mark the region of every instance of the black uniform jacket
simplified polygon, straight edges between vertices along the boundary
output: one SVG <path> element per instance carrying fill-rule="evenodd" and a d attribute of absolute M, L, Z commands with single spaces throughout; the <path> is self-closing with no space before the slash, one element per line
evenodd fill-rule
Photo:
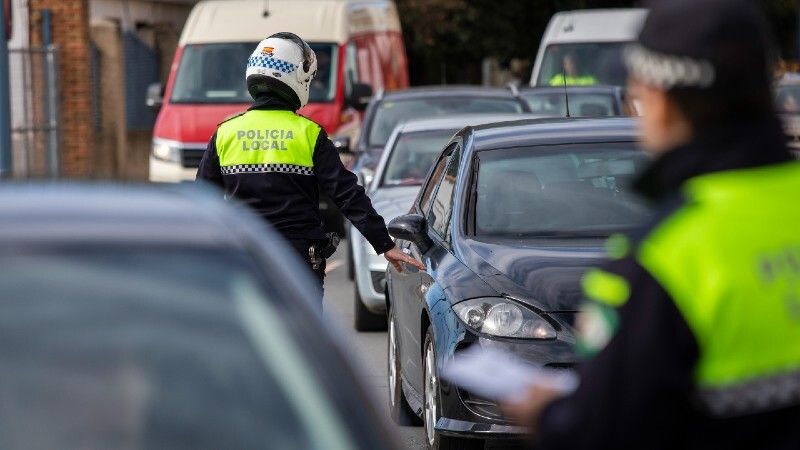
<path fill-rule="evenodd" d="M 618 310 L 619 327 L 605 348 L 578 368 L 582 383 L 575 393 L 552 404 L 544 411 L 538 426 L 538 449 L 800 449 L 800 406 L 770 412 L 722 419 L 711 417 L 701 412 L 692 401 L 694 368 L 699 355 L 698 343 L 674 302 L 653 277 L 631 257 L 607 263 L 602 269 L 626 277 L 631 288 L 629 300 Z M 791 160 L 778 120 L 769 119 L 759 123 L 742 124 L 704 133 L 689 144 L 665 154 L 642 176 L 637 185 L 638 190 L 655 203 L 657 213 L 652 225 L 635 234 L 643 238 L 662 219 L 681 206 L 679 187 L 688 179 L 705 173 L 774 164 Z"/>
<path fill-rule="evenodd" d="M 363 188 L 357 184 L 357 177 L 344 167 L 335 148 L 325 132 L 321 130 L 313 153 L 314 177 L 285 173 L 246 173 L 230 175 L 222 175 L 216 147 L 216 133 L 212 136 L 198 169 L 197 178 L 207 181 L 224 189 L 228 198 L 235 198 L 251 207 L 263 217 L 287 239 L 296 240 L 321 240 L 325 238 L 319 207 L 319 196 L 320 188 L 330 196 L 343 213 L 364 236 L 379 254 L 393 248 L 394 244 L 387 231 L 383 218 L 377 214 Z M 292 110 L 291 106 L 276 97 L 261 97 L 249 109 L 270 110 Z"/>

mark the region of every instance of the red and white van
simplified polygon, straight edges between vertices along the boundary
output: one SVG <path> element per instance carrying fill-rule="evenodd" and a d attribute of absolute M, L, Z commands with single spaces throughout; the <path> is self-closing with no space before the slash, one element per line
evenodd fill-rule
<path fill-rule="evenodd" d="M 319 68 L 310 90 L 310 102 L 299 112 L 323 126 L 330 136 L 356 140 L 362 111 L 373 89 L 400 89 L 408 86 L 407 60 L 396 8 L 392 0 L 217 0 L 200 1 L 192 11 L 183 30 L 163 95 L 160 86 L 152 86 L 148 94 L 148 105 L 161 108 L 154 128 L 149 177 L 151 181 L 174 182 L 194 179 L 201 156 L 218 123 L 246 109 L 251 100 L 246 88 L 245 73 L 247 59 L 259 41 L 276 32 L 290 31 L 305 39 L 316 52 Z"/>

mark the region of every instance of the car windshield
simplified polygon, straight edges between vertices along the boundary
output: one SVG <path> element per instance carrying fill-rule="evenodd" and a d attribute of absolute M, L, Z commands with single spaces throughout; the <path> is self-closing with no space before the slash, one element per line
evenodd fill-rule
<path fill-rule="evenodd" d="M 438 116 L 461 114 L 510 113 L 522 113 L 522 107 L 518 100 L 511 97 L 506 98 L 468 97 L 447 97 L 443 96 L 417 99 L 397 100 L 387 100 L 380 103 L 375 112 L 367 143 L 371 146 L 384 146 L 396 125 L 402 122 L 414 119 L 421 119 Z"/>
<path fill-rule="evenodd" d="M 621 115 L 615 98 L 612 94 L 589 93 L 576 93 L 567 91 L 567 95 L 569 99 L 569 117 L 593 117 L 616 116 Z M 567 104 L 564 92 L 556 92 L 548 90 L 547 92 L 524 92 L 520 95 L 527 101 L 533 113 L 554 116 L 567 117 Z"/>
<path fill-rule="evenodd" d="M 399 136 L 389 156 L 382 181 L 380 186 L 398 186 L 421 185 L 443 147 L 458 129 L 443 130 L 404 133 Z"/>
<path fill-rule="evenodd" d="M 790 85 L 778 85 L 776 89 L 776 107 L 779 113 L 796 115 L 800 114 L 800 84 L 794 84 Z"/>
<path fill-rule="evenodd" d="M 0 442 L 1 448 L 197 448 L 201 449 L 254 448 L 299 449 L 351 448 L 352 440 L 313 375 L 298 345 L 278 318 L 278 306 L 271 303 L 256 271 L 246 257 L 215 250 L 81 248 L 27 250 L 0 256 L 0 327 L 3 337 L 0 343 Z"/>
<path fill-rule="evenodd" d="M 634 143 L 563 145 L 504 149 L 479 152 L 477 162 L 479 169 L 474 207 L 475 231 L 476 236 L 519 237 L 574 236 L 604 236 L 636 226 L 646 215 L 645 208 L 629 190 L 632 179 L 646 163 L 645 154 L 633 150 Z"/>
<path fill-rule="evenodd" d="M 258 43 L 220 43 L 218 44 L 190 44 L 184 48 L 171 96 L 171 102 L 176 103 L 205 104 L 210 103 L 231 104 L 248 103 L 252 101 L 246 86 L 245 71 L 248 59 Z M 318 62 L 318 70 L 310 88 L 309 103 L 334 101 L 336 86 L 337 53 L 335 44 L 326 44 L 310 43 L 311 48 L 315 51 Z"/>
<path fill-rule="evenodd" d="M 622 51 L 627 43 L 609 42 L 605 43 L 551 44 L 546 48 L 536 83 L 537 86 L 557 86 L 566 83 L 572 85 L 607 85 L 622 86 L 626 84 L 627 72 L 622 61 Z"/>

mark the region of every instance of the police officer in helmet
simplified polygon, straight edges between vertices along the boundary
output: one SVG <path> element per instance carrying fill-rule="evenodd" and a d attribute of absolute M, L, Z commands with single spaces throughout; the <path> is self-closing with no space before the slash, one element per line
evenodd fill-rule
<path fill-rule="evenodd" d="M 235 198 L 251 207 L 283 235 L 309 265 L 322 284 L 325 273 L 325 260 L 333 248 L 323 230 L 318 206 L 321 187 L 376 250 L 400 270 L 402 262 L 424 270 L 421 263 L 399 251 L 387 232 L 383 218 L 377 214 L 356 177 L 342 165 L 336 149 L 321 126 L 295 112 L 308 102 L 310 84 L 318 68 L 315 54 L 308 44 L 295 34 L 282 32 L 273 35 L 259 43 L 247 62 L 246 83 L 254 102 L 248 110 L 221 123 L 209 143 L 198 170 L 197 180 L 204 180 L 223 188 L 228 198 Z"/>
<path fill-rule="evenodd" d="M 583 284 L 588 303 L 577 322 L 581 341 L 578 346 L 588 358 L 578 368 L 582 383 L 574 393 L 564 396 L 542 387 L 532 387 L 526 398 L 504 404 L 505 412 L 532 426 L 540 449 L 704 448 L 727 449 L 800 449 L 800 205 L 800 164 L 792 160 L 771 102 L 771 54 L 766 23 L 754 4 L 745 0 L 665 0 L 653 4 L 637 42 L 625 52 L 632 92 L 642 104 L 642 147 L 656 159 L 636 186 L 655 206 L 656 215 L 647 227 L 624 240 L 618 239 L 609 263 L 586 274 Z"/>

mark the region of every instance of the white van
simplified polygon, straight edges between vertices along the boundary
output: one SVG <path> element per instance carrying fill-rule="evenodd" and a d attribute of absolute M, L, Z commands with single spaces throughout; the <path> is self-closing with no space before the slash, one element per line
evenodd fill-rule
<path fill-rule="evenodd" d="M 622 61 L 622 50 L 625 44 L 632 41 L 636 38 L 647 15 L 647 10 L 640 8 L 627 9 L 596 9 L 558 12 L 551 18 L 541 41 L 530 81 L 530 86 L 546 86 L 564 83 L 564 78 L 560 75 L 564 72 L 565 58 L 569 59 L 584 80 L 591 80 L 587 84 L 624 85 L 626 74 Z"/>

